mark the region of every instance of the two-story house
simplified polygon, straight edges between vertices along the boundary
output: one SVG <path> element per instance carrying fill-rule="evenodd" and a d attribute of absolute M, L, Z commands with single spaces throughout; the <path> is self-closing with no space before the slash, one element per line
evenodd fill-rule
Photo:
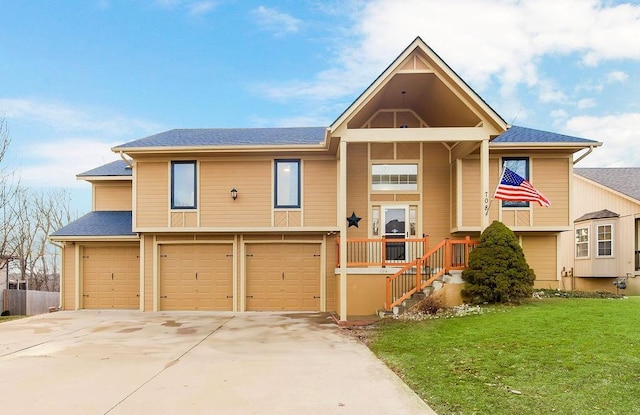
<path fill-rule="evenodd" d="M 63 244 L 62 308 L 135 308 L 143 311 L 190 310 L 266 311 L 270 310 L 335 311 L 341 319 L 387 309 L 452 269 L 464 267 L 469 249 L 492 220 L 500 220 L 515 232 L 541 287 L 559 287 L 559 234 L 574 229 L 570 216 L 570 192 L 575 152 L 599 146 L 599 142 L 520 127 L 510 126 L 418 37 L 329 127 L 309 128 L 185 129 L 168 131 L 113 147 L 123 159 L 78 175 L 93 185 L 93 211 L 51 235 L 51 239 Z M 552 201 L 548 208 L 531 203 L 493 200 L 492 196 L 504 164 L 530 181 Z"/>

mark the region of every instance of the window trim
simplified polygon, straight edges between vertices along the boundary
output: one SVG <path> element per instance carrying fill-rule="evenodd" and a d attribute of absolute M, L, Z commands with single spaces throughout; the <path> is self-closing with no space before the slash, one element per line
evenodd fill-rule
<path fill-rule="evenodd" d="M 608 223 L 604 224 L 596 224 L 596 247 L 595 251 L 597 258 L 614 258 L 614 227 L 612 223 Z M 600 240 L 600 227 L 606 227 L 607 225 L 610 229 L 610 239 L 606 239 Z M 610 242 L 610 254 L 600 254 L 600 242 Z"/>
<path fill-rule="evenodd" d="M 302 167 L 300 159 L 274 159 L 274 209 L 297 209 L 301 208 L 301 195 L 302 191 L 301 182 L 301 167 Z M 293 163 L 297 164 L 297 203 L 292 205 L 282 205 L 278 204 L 278 167 L 279 163 Z"/>
<path fill-rule="evenodd" d="M 575 228 L 574 236 L 575 236 L 575 248 L 574 254 L 576 259 L 586 259 L 590 258 L 590 237 L 589 233 L 590 227 L 588 226 L 580 226 L 582 227 Z M 580 242 L 576 239 L 578 238 L 577 232 L 582 229 L 586 229 L 586 241 L 582 242 Z M 582 256 L 578 256 L 578 245 L 580 245 L 581 244 L 586 244 L 587 248 L 586 251 L 586 255 Z"/>
<path fill-rule="evenodd" d="M 198 208 L 198 195 L 197 188 L 198 190 L 197 175 L 198 170 L 197 167 L 197 160 L 180 160 L 178 161 L 171 161 L 171 175 L 170 202 L 172 210 L 194 210 Z M 175 203 L 175 184 L 175 165 L 193 165 L 193 205 L 187 206 L 177 206 Z"/>
<path fill-rule="evenodd" d="M 502 171 L 503 166 L 509 161 L 525 161 L 525 174 L 524 179 L 530 181 L 530 171 L 531 169 L 530 158 L 525 156 L 520 157 L 501 157 L 500 171 Z M 501 207 L 504 208 L 530 208 L 530 201 L 522 201 L 518 202 L 514 201 L 502 200 Z M 516 174 L 520 174 L 520 173 L 511 168 Z"/>

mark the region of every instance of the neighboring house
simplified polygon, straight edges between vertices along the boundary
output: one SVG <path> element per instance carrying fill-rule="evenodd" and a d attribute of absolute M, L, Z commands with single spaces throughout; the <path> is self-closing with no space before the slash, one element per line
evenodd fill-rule
<path fill-rule="evenodd" d="M 565 238 L 566 253 L 573 253 L 567 257 L 563 284 L 566 289 L 619 291 L 626 294 L 640 295 L 640 266 L 640 168 L 575 168 L 574 172 L 573 185 L 573 205 L 574 231 Z M 619 287 L 615 284 L 622 283 Z"/>
<path fill-rule="evenodd" d="M 136 308 L 145 311 L 168 310 L 258 310 L 335 311 L 342 320 L 390 308 L 450 270 L 464 268 L 470 247 L 492 220 L 500 220 L 515 232 L 537 277 L 536 286 L 558 288 L 560 279 L 560 233 L 572 230 L 570 190 L 574 153 L 601 145 L 595 141 L 515 126 L 511 127 L 418 37 L 329 127 L 305 128 L 192 129 L 172 130 L 113 147 L 124 159 L 78 175 L 93 186 L 93 212 L 54 233 L 50 238 L 63 244 L 62 308 L 67 309 L 92 308 Z M 491 201 L 504 163 L 531 182 L 552 201 L 547 209 L 532 203 Z"/>

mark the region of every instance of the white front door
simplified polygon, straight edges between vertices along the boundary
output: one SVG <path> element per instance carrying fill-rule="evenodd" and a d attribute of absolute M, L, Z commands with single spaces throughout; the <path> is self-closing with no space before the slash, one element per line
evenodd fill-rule
<path fill-rule="evenodd" d="M 406 255 L 406 243 L 404 239 L 408 238 L 408 206 L 386 206 L 382 208 L 382 234 L 386 237 L 387 241 L 385 251 L 387 261 L 393 261 L 404 262 L 407 260 Z M 393 242 L 392 239 L 403 239 L 403 242 Z"/>

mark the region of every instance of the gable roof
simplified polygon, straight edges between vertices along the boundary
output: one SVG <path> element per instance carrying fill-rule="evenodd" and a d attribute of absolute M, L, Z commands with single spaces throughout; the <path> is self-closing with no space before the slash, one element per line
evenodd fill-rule
<path fill-rule="evenodd" d="M 587 179 L 614 190 L 639 201 L 640 201 L 640 168 L 622 168 L 574 168 L 574 173 Z"/>
<path fill-rule="evenodd" d="M 602 219 L 615 218 L 621 216 L 617 213 L 604 209 L 599 211 L 587 213 L 582 216 L 574 221 L 575 223 L 589 220 L 598 219 Z"/>
<path fill-rule="evenodd" d="M 597 141 L 576 137 L 524 127 L 515 126 L 511 126 L 507 131 L 501 134 L 492 140 L 492 144 L 507 143 L 572 143 L 592 145 L 596 146 L 602 144 Z"/>
<path fill-rule="evenodd" d="M 320 145 L 324 143 L 326 132 L 326 127 L 294 127 L 290 128 L 221 128 L 199 129 L 175 129 L 143 138 L 114 147 L 112 151 L 139 149 L 165 149 L 179 147 L 216 147 L 239 146 L 279 146 L 284 145 L 288 146 L 303 145 Z"/>
<path fill-rule="evenodd" d="M 78 173 L 77 177 L 102 177 L 125 176 L 132 176 L 132 170 L 127 163 L 123 160 L 117 160 L 112 162 L 87 171 L 79 174 Z"/>
<path fill-rule="evenodd" d="M 129 237 L 138 235 L 132 231 L 132 211 L 92 211 L 63 227 L 50 235 L 51 239 L 55 240 L 64 239 L 71 239 L 68 237 Z"/>

